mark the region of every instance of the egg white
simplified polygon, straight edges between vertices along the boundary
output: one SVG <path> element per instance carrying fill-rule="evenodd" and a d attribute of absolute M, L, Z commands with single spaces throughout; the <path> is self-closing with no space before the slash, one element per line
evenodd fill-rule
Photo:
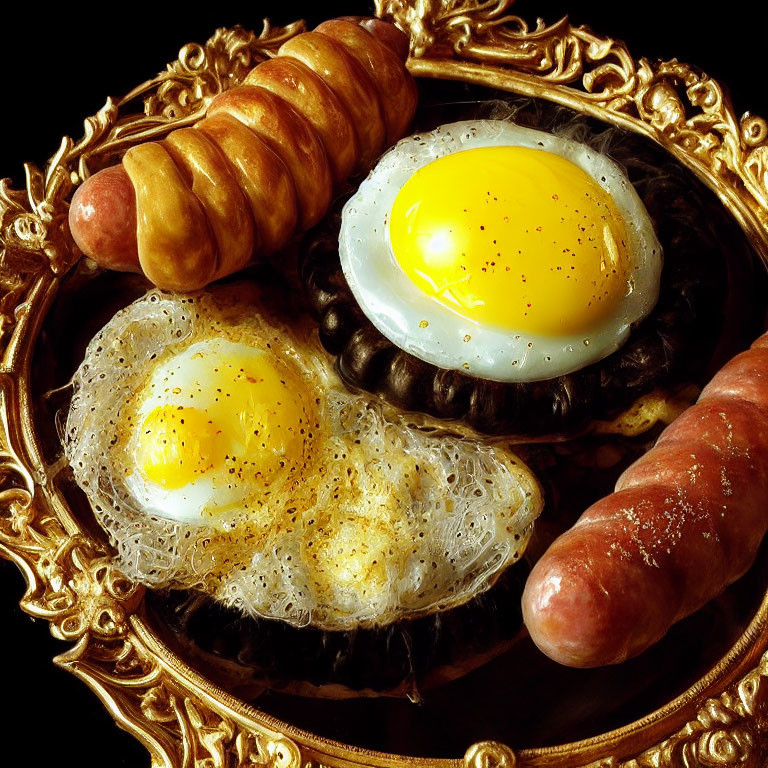
<path fill-rule="evenodd" d="M 394 344 L 418 358 L 442 368 L 459 370 L 478 377 L 507 382 L 544 380 L 578 370 L 616 351 L 626 340 L 632 327 L 649 313 L 657 301 L 663 256 L 651 219 L 623 170 L 609 158 L 584 144 L 502 120 L 480 120 L 443 125 L 433 131 L 404 139 L 383 156 L 343 209 L 339 243 L 341 265 L 348 284 L 361 309 L 377 329 Z M 626 225 L 630 263 L 628 291 L 618 311 L 588 333 L 559 336 L 507 331 L 471 321 L 422 293 L 396 262 L 389 239 L 389 214 L 399 191 L 416 171 L 439 158 L 468 149 L 505 145 L 525 147 L 547 151 L 568 159 L 588 173 L 611 196 Z"/>
<path fill-rule="evenodd" d="M 150 587 L 199 588 L 245 613 L 336 630 L 381 624 L 457 605 L 490 586 L 497 575 L 523 552 L 542 503 L 540 489 L 529 469 L 506 449 L 419 428 L 372 396 L 345 392 L 315 337 L 270 322 L 231 285 L 196 297 L 174 297 L 154 291 L 117 314 L 90 344 L 74 380 L 75 391 L 62 438 L 74 474 L 118 553 L 119 566 L 131 578 Z M 311 394 L 317 417 L 294 472 L 277 476 L 267 495 L 253 503 L 252 489 L 236 484 L 220 489 L 221 477 L 203 478 L 171 492 L 144 476 L 135 456 L 136 431 L 154 407 L 185 405 L 190 388 L 196 392 L 194 407 L 206 408 L 209 356 L 243 355 L 243 344 L 256 356 L 268 353 L 299 372 L 302 384 Z M 230 506 L 219 515 L 216 506 Z"/>
<path fill-rule="evenodd" d="M 156 408 L 194 406 L 206 412 L 216 398 L 215 384 L 211 376 L 211 368 L 236 356 L 258 360 L 265 352 L 246 344 L 218 337 L 197 341 L 156 366 L 151 375 L 138 394 L 139 403 L 133 421 L 137 426 Z M 147 513 L 165 516 L 176 520 L 195 523 L 235 504 L 245 505 L 251 497 L 251 489 L 233 481 L 225 464 L 215 467 L 180 488 L 167 488 L 148 479 L 140 467 L 134 463 L 141 437 L 140 429 L 135 429 L 129 438 L 124 455 L 131 471 L 126 475 L 126 486 Z M 243 450 L 241 446 L 233 446 L 233 451 Z"/>

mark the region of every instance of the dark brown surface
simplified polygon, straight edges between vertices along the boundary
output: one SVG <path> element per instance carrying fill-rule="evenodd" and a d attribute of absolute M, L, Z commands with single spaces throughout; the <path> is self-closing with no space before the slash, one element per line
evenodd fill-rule
<path fill-rule="evenodd" d="M 740 296 L 742 307 L 757 306 L 761 290 L 762 265 L 752 257 L 748 242 L 717 198 L 658 146 L 641 137 L 578 116 L 575 112 L 537 101 L 512 97 L 502 104 L 491 89 L 433 83 L 422 89 L 422 105 L 413 130 L 421 131 L 458 120 L 479 119 L 509 111 L 516 123 L 545 131 L 578 130 L 582 140 L 623 167 L 653 220 L 664 256 L 658 301 L 647 318 L 633 328 L 626 342 L 615 352 L 581 369 L 545 381 L 527 382 L 495 382 L 427 363 L 392 344 L 361 311 L 342 273 L 338 244 L 341 204 L 302 242 L 301 275 L 326 349 L 336 357 L 338 370 L 348 387 L 377 393 L 400 408 L 428 413 L 438 418 L 460 421 L 486 434 L 535 436 L 581 433 L 594 419 L 611 419 L 631 405 L 639 396 L 681 380 L 702 384 L 725 361 L 717 358 L 718 337 L 728 337 L 728 356 L 746 347 L 762 329 L 763 315 L 743 313 L 744 324 L 723 321 L 727 293 Z"/>
<path fill-rule="evenodd" d="M 528 637 L 516 638 L 510 647 L 481 666 L 450 682 L 421 691 L 421 700 L 417 705 L 403 696 L 338 700 L 291 695 L 279 685 L 251 699 L 256 707 L 317 734 L 363 747 L 417 756 L 459 757 L 471 742 L 489 739 L 500 740 L 519 748 L 538 747 L 582 739 L 627 724 L 671 700 L 705 674 L 736 641 L 759 604 L 759 595 L 768 579 L 768 547 L 763 547 L 757 566 L 727 592 L 684 621 L 674 626 L 664 640 L 637 658 L 620 665 L 590 670 L 564 668 L 540 654 Z M 372 660 L 359 648 L 353 672 L 370 677 Z M 246 660 L 253 661 L 254 643 L 243 650 Z M 483 624 L 473 626 L 479 636 L 486 630 Z M 500 602 L 494 609 L 502 614 L 506 607 Z M 196 661 L 187 653 L 183 654 L 195 666 Z M 262 659 L 270 657 L 262 646 Z M 347 646 L 354 649 L 354 637 Z"/>
<path fill-rule="evenodd" d="M 275 23 L 285 23 L 310 10 L 315 21 L 335 14 L 368 12 L 368 3 L 335 0 L 324 3 L 215 3 L 196 9 L 160 10 L 158 4 L 131 4 L 131 12 L 122 18 L 123 7 L 100 4 L 17 5 L 13 22 L 5 9 L 0 63 L 3 73 L 3 102 L 0 126 L 0 177 L 12 176 L 16 189 L 23 184 L 22 162 L 29 160 L 41 165 L 58 148 L 61 135 L 81 136 L 83 118 L 99 110 L 108 94 L 119 95 L 160 70 L 177 55 L 180 45 L 193 40 L 203 41 L 218 27 L 237 23 L 258 28 L 262 16 L 269 14 Z M 24 584 L 16 567 L 2 561 L 0 568 L 1 653 L 8 669 L 24 670 L 24 675 L 6 676 L 4 690 L 6 705 L 0 731 L 5 744 L 20 744 L 29 768 L 55 763 L 60 767 L 149 766 L 149 757 L 134 739 L 116 729 L 98 700 L 81 682 L 54 668 L 49 659 L 67 647 L 51 638 L 44 623 L 31 620 L 17 608 Z M 761 3 L 749 2 L 710 11 L 703 7 L 649 0 L 640 6 L 611 2 L 539 2 L 519 0 L 516 11 L 530 19 L 539 14 L 551 22 L 570 7 L 573 20 L 628 41 L 635 56 L 677 58 L 697 64 L 732 88 L 738 112 L 748 109 L 768 115 L 764 86 L 754 91 L 758 76 L 744 77 L 745 69 L 763 73 L 764 33 L 768 12 Z M 407 705 L 398 716 L 382 723 L 403 741 L 423 724 L 419 710 Z M 490 732 L 490 726 L 460 733 L 448 719 L 440 726 L 443 733 L 457 733 L 445 747 L 456 757 L 470 740 Z M 686 626 L 695 634 L 708 635 L 721 624 L 721 608 L 713 606 L 710 612 L 697 614 Z M 588 697 L 569 698 L 566 690 L 562 717 L 577 716 L 596 727 Z M 533 712 L 527 709 L 518 718 L 520 738 L 513 746 L 532 742 Z M 551 724 L 551 736 L 558 742 L 575 736 L 573 726 L 563 721 Z M 653 699 L 652 681 L 640 669 L 629 680 Z M 338 713 L 322 712 L 338 734 L 344 737 L 345 721 Z M 600 683 L 603 691 L 621 691 L 614 673 L 608 670 Z M 581 691 L 579 672 L 574 672 L 569 691 Z M 498 711 L 494 719 L 510 718 L 509 712 Z M 495 666 L 482 673 L 492 682 Z M 622 702 L 617 696 L 617 716 L 620 720 Z M 745 583 L 748 593 L 760 585 Z M 306 714 L 294 712 L 304 723 Z"/>

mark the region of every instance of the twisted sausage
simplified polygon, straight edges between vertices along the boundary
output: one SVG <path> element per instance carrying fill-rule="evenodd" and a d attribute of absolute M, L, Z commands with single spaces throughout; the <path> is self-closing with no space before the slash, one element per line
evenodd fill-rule
<path fill-rule="evenodd" d="M 79 250 L 107 268 L 144 273 L 157 287 L 190 292 L 245 266 L 256 251 L 268 255 L 282 249 L 296 233 L 317 224 L 327 210 L 335 190 L 353 173 L 367 169 L 383 149 L 403 135 L 416 109 L 416 85 L 403 65 L 408 39 L 392 25 L 376 19 L 335 19 L 285 42 L 275 57 L 257 65 L 239 86 L 214 97 L 205 117 L 192 128 L 177 129 L 161 141 L 130 147 L 121 164 L 96 173 L 77 188 L 70 207 L 69 226 Z"/>
<path fill-rule="evenodd" d="M 661 638 L 673 624 L 698 609 L 746 572 L 753 562 L 768 525 L 768 333 L 726 365 L 704 389 L 698 401 L 664 431 L 653 448 L 624 472 L 616 484 L 616 491 L 590 507 L 570 530 L 557 539 L 534 567 L 523 595 L 523 615 L 533 640 L 548 656 L 568 666 L 589 667 L 617 663 L 640 653 Z"/>

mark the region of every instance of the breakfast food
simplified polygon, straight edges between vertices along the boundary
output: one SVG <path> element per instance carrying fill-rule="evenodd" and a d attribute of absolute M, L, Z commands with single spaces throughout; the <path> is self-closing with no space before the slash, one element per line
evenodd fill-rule
<path fill-rule="evenodd" d="M 654 448 L 620 475 L 615 492 L 597 502 L 584 513 L 573 528 L 558 538 L 536 565 L 525 587 L 522 612 L 534 642 L 549 656 L 569 666 L 585 667 L 618 663 L 636 655 L 660 639 L 675 622 L 692 613 L 745 573 L 753 562 L 768 525 L 765 504 L 768 483 L 768 336 L 762 336 L 746 351 L 729 362 L 703 390 L 697 403 L 664 430 Z"/>
<path fill-rule="evenodd" d="M 285 41 L 277 56 L 256 66 L 242 84 L 215 97 L 204 119 L 193 128 L 179 128 L 162 141 L 136 145 L 126 152 L 121 165 L 103 170 L 80 185 L 73 198 L 69 219 L 71 232 L 79 248 L 104 267 L 144 273 L 159 288 L 190 292 L 246 266 L 256 251 L 268 255 L 285 247 L 295 234 L 312 226 L 324 215 L 332 197 L 352 172 L 366 169 L 376 156 L 406 130 L 416 106 L 416 88 L 401 59 L 403 47 L 395 42 L 402 33 L 377 19 L 359 23 L 339 18 Z"/>
<path fill-rule="evenodd" d="M 538 381 L 578 370 L 618 349 L 656 303 L 663 257 L 649 215 L 620 167 L 583 143 L 502 120 L 456 122 L 403 140 L 386 154 L 345 205 L 339 237 L 339 253 L 344 276 L 361 310 L 378 330 L 397 347 L 437 367 L 503 382 Z"/>
<path fill-rule="evenodd" d="M 541 506 L 540 490 L 529 469 L 505 448 L 489 446 L 387 409 L 377 398 L 344 392 L 309 332 L 294 318 L 290 328 L 266 317 L 251 284 L 232 285 L 188 299 L 152 292 L 117 314 L 94 339 L 75 378 L 75 392 L 67 419 L 64 446 L 77 480 L 115 544 L 122 567 L 131 578 L 154 587 L 199 588 L 248 614 L 334 630 L 378 625 L 459 605 L 490 586 L 502 570 L 520 557 Z"/>
<path fill-rule="evenodd" d="M 404 140 L 383 157 L 356 194 L 304 244 L 301 273 L 325 348 L 336 357 L 341 376 L 350 387 L 376 392 L 397 406 L 465 424 L 483 433 L 538 440 L 583 432 L 601 421 L 613 421 L 650 392 L 700 380 L 715 346 L 703 340 L 722 336 L 730 268 L 719 244 L 726 236 L 686 176 L 646 142 L 613 129 L 596 130 L 582 119 L 550 110 L 491 102 L 455 110 L 473 117 Z"/>
<path fill-rule="evenodd" d="M 366 674 L 345 674 L 318 652 L 318 675 L 293 678 L 272 644 L 290 640 L 308 649 L 346 647 L 339 637 L 352 628 L 356 637 L 385 625 L 412 638 L 416 620 L 447 634 L 460 606 L 485 598 L 495 606 L 500 573 L 522 555 L 543 496 L 532 473 L 508 450 L 511 441 L 537 441 L 520 449 L 546 490 L 549 513 L 535 545 L 538 551 L 601 494 L 645 444 L 631 439 L 655 421 L 630 417 L 635 400 L 660 384 L 671 388 L 648 396 L 662 404 L 659 413 L 676 412 L 674 386 L 695 384 L 693 360 L 719 336 L 733 279 L 718 241 L 729 240 L 717 216 L 705 216 L 698 189 L 674 166 L 664 166 L 635 138 L 586 131 L 583 120 L 532 131 L 523 113 L 451 123 L 403 142 L 383 159 L 345 209 L 340 247 L 333 213 L 307 235 L 299 267 L 308 297 L 297 291 L 291 270 L 281 270 L 295 304 L 277 322 L 265 307 L 229 284 L 191 299 L 147 298 L 119 317 L 92 344 L 78 379 L 66 437 L 68 456 L 129 577 L 162 591 L 157 604 L 181 594 L 185 653 L 207 659 L 221 652 L 223 666 L 265 685 L 324 696 L 405 695 L 403 668 L 382 669 L 379 683 Z M 421 686 L 460 675 L 510 646 L 520 621 L 519 591 L 499 613 L 506 635 L 488 634 L 477 653 L 463 653 L 448 641 L 446 659 L 421 666 Z M 477 271 L 465 282 L 424 255 L 445 256 L 446 249 L 419 250 L 418 237 L 440 245 L 441 215 L 450 215 L 446 234 L 500 249 L 474 263 Z M 598 449 L 548 446 L 552 436 L 572 433 L 599 418 L 617 416 L 618 432 L 631 440 L 603 446 L 617 458 L 597 470 Z M 489 340 L 509 306 L 528 327 L 501 331 L 524 342 L 517 352 L 488 353 Z M 579 479 L 581 503 L 569 510 L 553 464 L 582 461 Z M 234 90 L 214 105 L 206 125 L 173 135 L 171 144 L 217 128 L 221 110 L 247 110 Z M 306 297 L 320 319 L 319 340 L 338 355 L 338 371 L 354 392 L 344 391 L 299 305 Z M 275 84 L 303 66 L 282 55 L 263 65 L 261 77 Z M 576 334 L 537 355 L 543 337 L 555 338 L 564 317 Z M 512 283 L 503 283 L 515 262 L 502 259 L 511 248 L 528 263 Z M 235 630 L 201 631 L 210 615 L 228 615 Z M 403 335 L 393 343 L 375 326 L 395 319 Z M 512 168 L 529 177 L 523 189 L 504 189 Z M 547 287 L 533 297 L 526 279 L 539 270 Z M 462 192 L 439 177 L 443 168 L 466 179 Z M 415 234 L 402 225 L 416 209 L 426 217 Z M 246 662 L 243 651 L 255 631 L 265 640 Z M 453 335 L 453 361 L 443 358 L 445 328 Z M 350 669 L 358 669 L 362 641 L 349 654 Z M 262 627 L 277 618 L 295 635 Z M 488 217 L 471 218 L 479 194 Z M 529 206 L 535 187 L 543 207 Z M 452 266 L 472 266 L 452 253 Z M 359 307 L 374 303 L 370 321 Z M 497 187 L 483 187 L 498 170 Z M 572 280 L 587 290 L 565 291 Z M 359 389 L 383 393 L 388 403 Z M 620 160 L 623 171 L 597 148 Z M 198 590 L 218 601 L 202 603 Z M 501 435 L 486 442 L 479 431 Z M 482 341 L 471 358 L 464 352 Z"/>
<path fill-rule="evenodd" d="M 213 294 L 171 300 L 156 292 L 121 314 L 93 341 L 78 376 L 64 442 L 77 482 L 84 489 L 130 578 L 182 598 L 184 634 L 204 621 L 205 610 L 228 610 L 245 633 L 200 635 L 210 647 L 186 637 L 202 654 L 238 644 L 266 620 L 274 644 L 290 630 L 298 645 L 395 625 L 407 635 L 418 620 L 434 621 L 435 632 L 480 594 L 493 601 L 500 574 L 524 552 L 543 495 L 532 473 L 509 450 L 512 442 L 538 442 L 519 449 L 541 475 L 556 519 L 535 544 L 540 550 L 567 508 L 545 472 L 567 454 L 549 443 L 632 421 L 626 415 L 644 395 L 674 412 L 680 391 L 695 391 L 723 325 L 732 274 L 717 240 L 725 240 L 678 164 L 660 162 L 641 140 L 578 118 L 545 120 L 535 129 L 511 96 L 486 105 L 438 106 L 434 112 L 466 110 L 458 122 L 424 119 L 419 132 L 387 153 L 335 218 L 325 215 L 334 194 L 405 132 L 415 109 L 415 86 L 403 67 L 404 36 L 384 22 L 337 19 L 287 41 L 278 54 L 213 101 L 204 121 L 128 151 L 122 165 L 95 175 L 73 200 L 72 233 L 81 238 L 90 202 L 116 191 L 115 212 L 101 218 L 99 257 L 129 270 L 140 262 L 160 287 L 189 291 L 245 265 L 256 247 L 266 253 L 280 251 L 297 233 L 308 229 L 299 267 L 325 348 L 334 354 L 345 391 L 300 311 L 279 320 L 230 284 Z M 405 682 L 395 675 L 379 688 L 362 675 L 354 683 L 328 675 L 325 681 L 289 680 L 288 687 L 401 692 Z M 613 444 L 612 478 L 649 443 Z M 139 251 L 126 253 L 132 230 L 124 215 L 136 198 Z M 655 422 L 643 416 L 613 431 L 630 438 Z M 579 512 L 600 495 L 587 458 L 584 470 L 590 500 L 578 502 Z M 279 674 L 258 655 L 248 664 L 239 663 L 274 681 Z M 504 645 L 495 636 L 476 657 L 486 659 Z M 292 268 L 273 262 L 298 297 Z M 177 256 L 154 258 L 167 235 Z M 467 659 L 449 658 L 443 669 L 469 669 Z M 597 449 L 575 447 L 570 458 L 597 456 Z M 208 218 L 188 215 L 197 206 Z"/>

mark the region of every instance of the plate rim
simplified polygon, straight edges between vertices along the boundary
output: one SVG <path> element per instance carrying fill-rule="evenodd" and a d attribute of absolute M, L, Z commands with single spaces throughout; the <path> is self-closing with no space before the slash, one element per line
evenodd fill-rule
<path fill-rule="evenodd" d="M 12 190 L 7 181 L 0 182 L 0 325 L 0 553 L 18 565 L 28 585 L 20 607 L 50 622 L 52 633 L 72 646 L 54 660 L 93 688 L 118 723 L 136 736 L 149 750 L 154 765 L 172 768 L 207 759 L 230 765 L 228 756 L 277 768 L 422 765 L 509 768 L 517 763 L 547 766 L 678 766 L 689 758 L 722 766 L 755 765 L 768 748 L 768 716 L 761 704 L 768 692 L 768 592 L 751 624 L 725 657 L 691 688 L 655 712 L 621 728 L 578 742 L 522 751 L 492 741 L 471 745 L 463 757 L 453 760 L 406 757 L 364 750 L 314 736 L 262 713 L 216 688 L 165 647 L 143 618 L 143 588 L 129 582 L 113 565 L 105 543 L 89 537 L 69 511 L 57 489 L 64 462 L 47 463 L 39 450 L 30 411 L 30 365 L 33 346 L 61 279 L 80 258 L 66 227 L 67 200 L 76 184 L 133 143 L 156 137 L 201 118 L 212 96 L 240 81 L 257 62 L 275 54 L 282 42 L 305 29 L 302 22 L 274 28 L 266 20 L 259 36 L 240 27 L 219 30 L 205 45 L 188 44 L 166 70 L 86 120 L 84 137 L 76 142 L 66 136 L 43 172 L 28 163 L 26 190 Z M 431 0 L 376 0 L 376 15 L 393 21 L 410 36 L 409 70 L 418 77 L 456 80 L 546 99 L 648 137 L 666 149 L 715 192 L 745 232 L 755 250 L 768 264 L 768 122 L 749 113 L 738 119 L 724 88 L 696 68 L 676 61 L 635 60 L 622 42 L 573 25 L 566 18 L 549 25 L 540 20 L 532 27 L 508 12 L 514 0 Z"/>

